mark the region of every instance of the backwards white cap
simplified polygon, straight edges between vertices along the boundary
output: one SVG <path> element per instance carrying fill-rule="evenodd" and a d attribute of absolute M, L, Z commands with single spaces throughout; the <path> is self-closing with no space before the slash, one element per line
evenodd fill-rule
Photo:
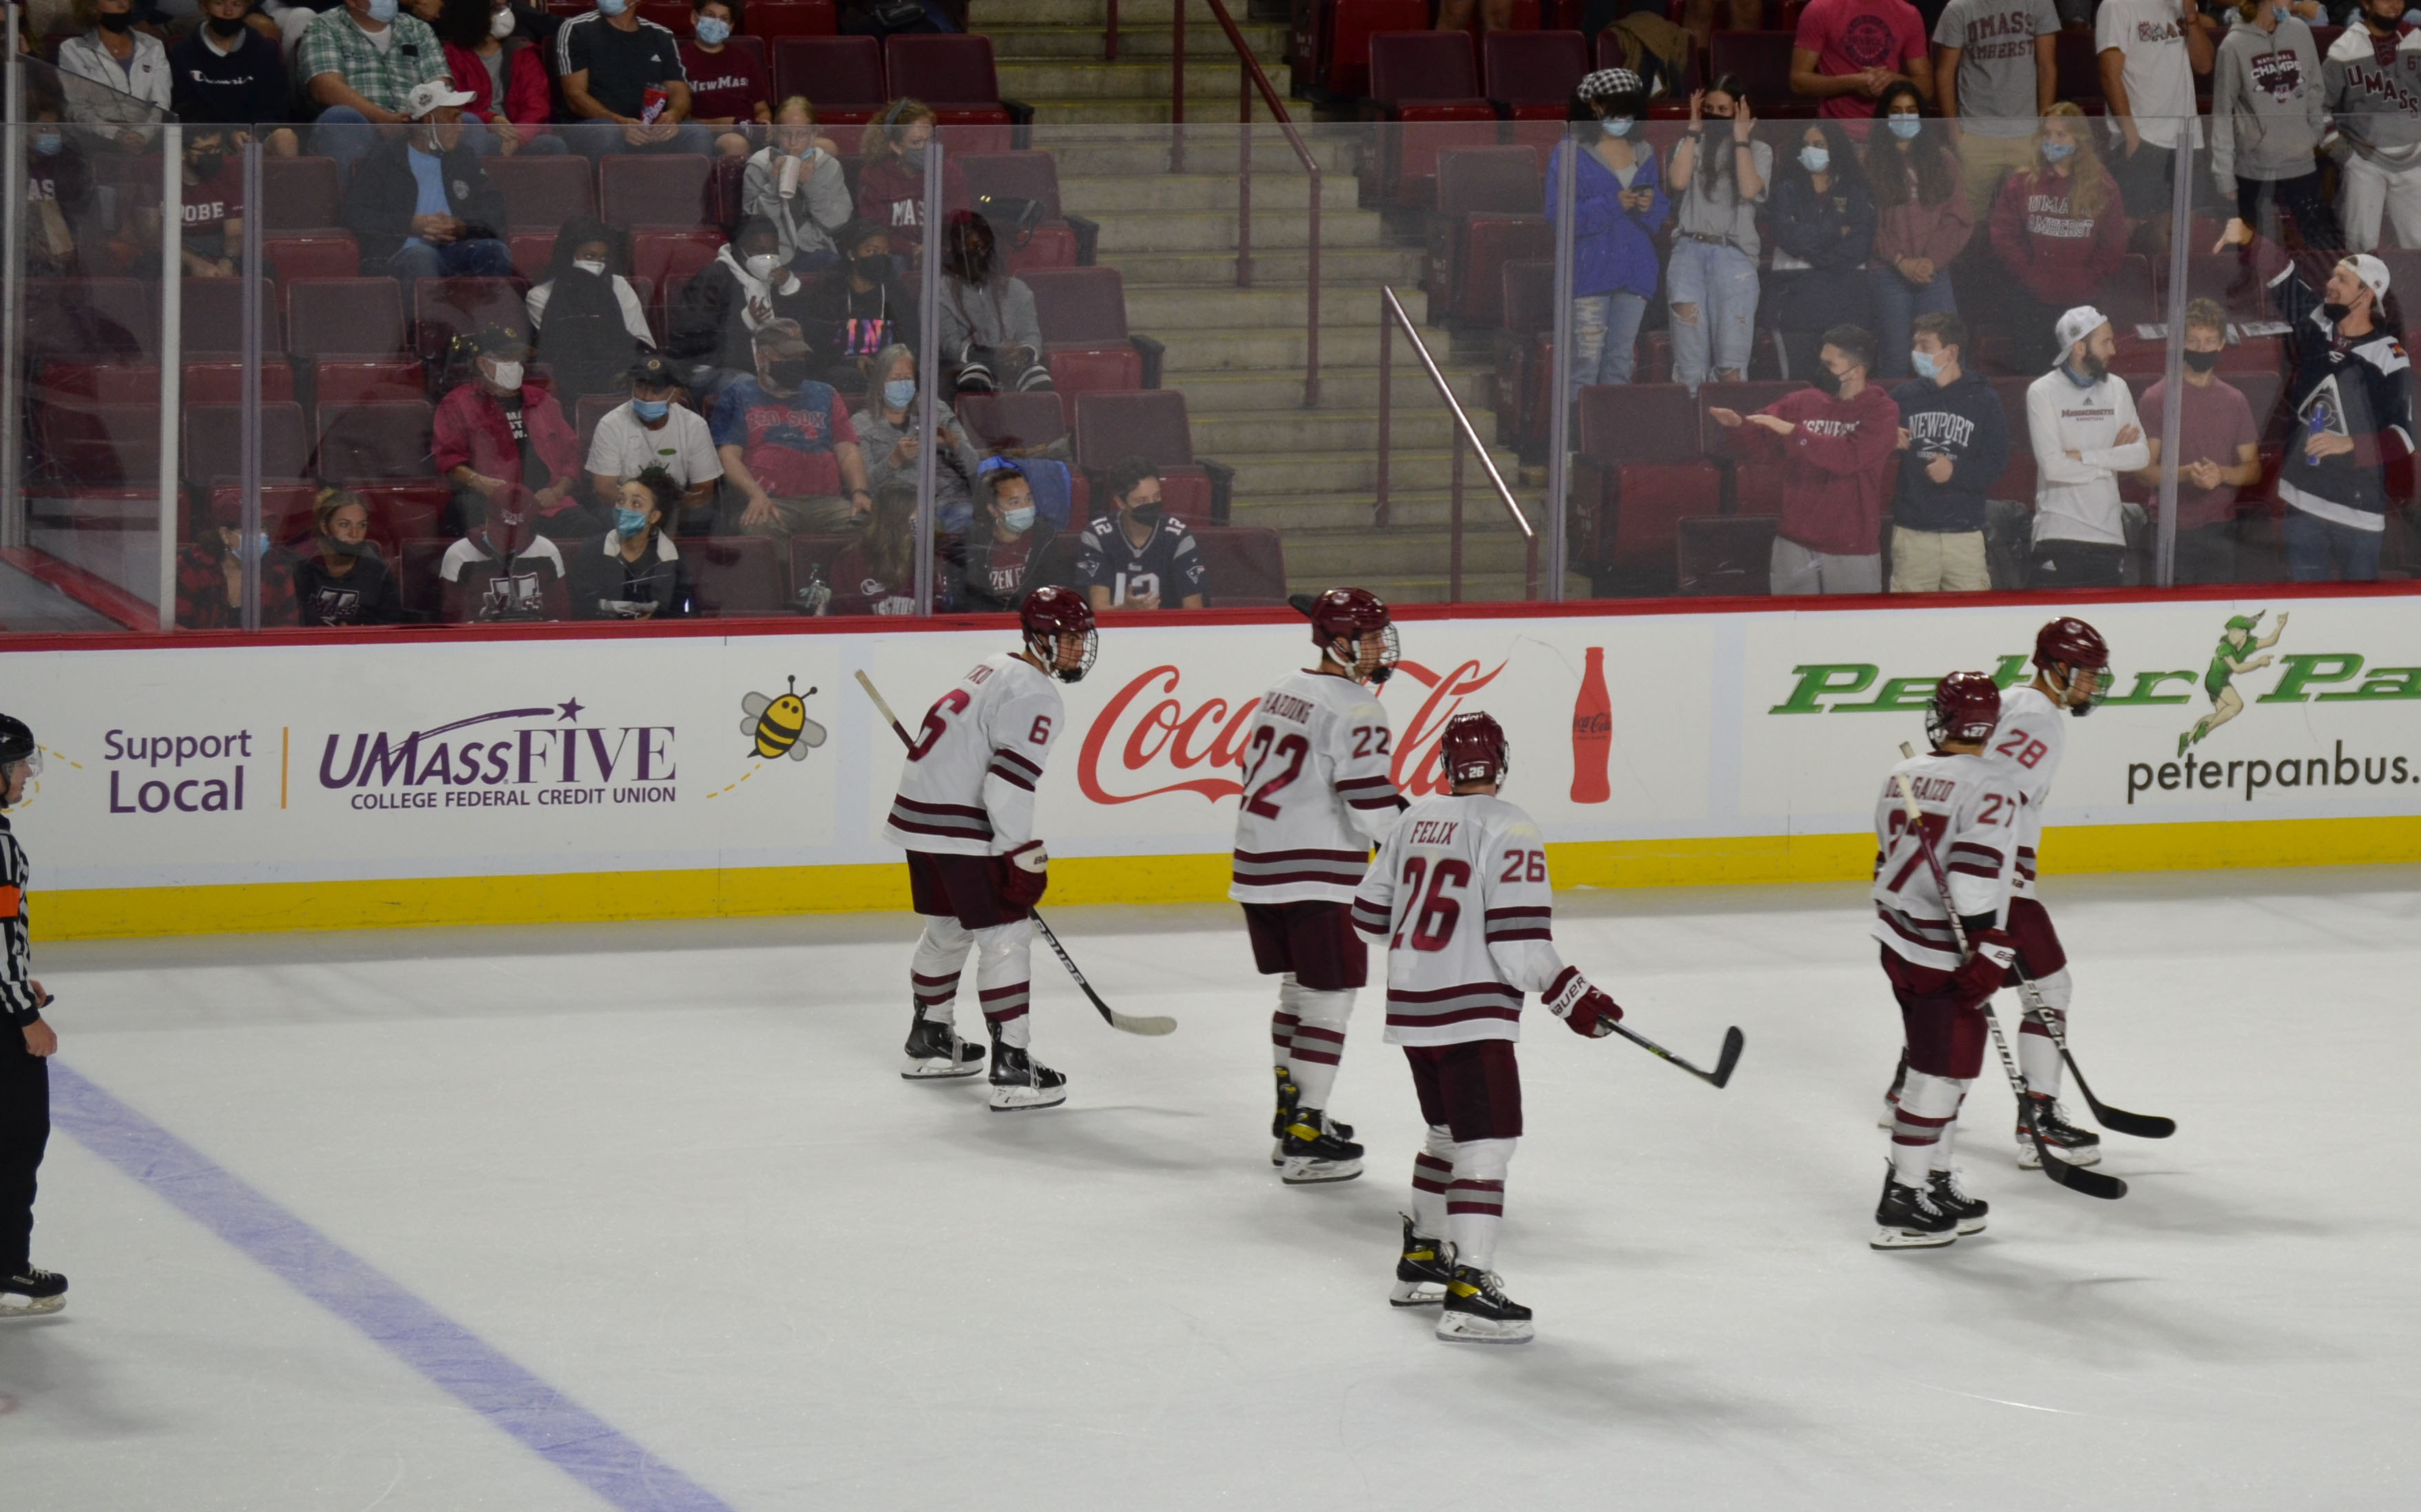
<path fill-rule="evenodd" d="M 2107 322 L 2107 318 L 2093 305 L 2080 305 L 2069 309 L 2060 317 L 2055 329 L 2063 361 L 2078 342 Z"/>
<path fill-rule="evenodd" d="M 2389 288 L 2390 278 L 2388 268 L 2382 259 L 2369 254 L 2354 254 L 2341 259 L 2342 264 L 2352 269 L 2361 282 L 2372 291 L 2375 302 L 2383 303 Z"/>

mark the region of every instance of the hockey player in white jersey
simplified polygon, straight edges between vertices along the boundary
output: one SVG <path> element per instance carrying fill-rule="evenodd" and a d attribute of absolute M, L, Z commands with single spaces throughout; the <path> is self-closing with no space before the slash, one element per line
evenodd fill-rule
<path fill-rule="evenodd" d="M 1364 588 L 1334 588 L 1315 600 L 1309 613 L 1320 665 L 1284 677 L 1261 696 L 1242 745 L 1242 786 L 1234 845 L 1230 898 L 1242 904 L 1258 972 L 1281 978 L 1272 1025 L 1277 1097 L 1273 1159 L 1289 1185 L 1351 1180 L 1361 1173 L 1362 1146 L 1351 1141 L 1351 1129 L 1325 1117 L 1357 990 L 1367 982 L 1367 950 L 1349 912 L 1374 845 L 1384 840 L 1405 804 L 1391 776 L 1393 734 L 1373 689 L 1392 674 L 1399 649 L 1385 604 Z"/>
<path fill-rule="evenodd" d="M 1448 720 L 1440 745 L 1451 793 L 1421 800 L 1404 811 L 1356 893 L 1353 920 L 1364 932 L 1387 941 L 1387 1041 L 1404 1046 L 1429 1133 L 1414 1164 L 1413 1198 L 1391 1301 L 1401 1307 L 1443 1302 L 1437 1337 L 1453 1342 L 1523 1343 L 1533 1336 L 1532 1310 L 1510 1301 L 1492 1267 L 1509 1161 L 1522 1130 L 1521 1088 L 1515 1051 L 1525 993 L 1534 992 L 1577 1034 L 1601 1038 L 1622 1015 L 1612 1000 L 1560 959 L 1552 940 L 1552 896 L 1542 834 L 1523 810 L 1495 796 L 1509 766 L 1509 747 L 1500 725 L 1486 713 L 1466 710 Z"/>
<path fill-rule="evenodd" d="M 2000 691 L 1983 673 L 1960 672 L 1940 680 L 1926 722 L 1932 752 L 1899 762 L 1882 783 L 1874 812 L 1878 850 L 1871 893 L 1882 963 L 1901 1010 L 1907 1069 L 1896 1106 L 1892 1148 L 1871 1244 L 1876 1249 L 1942 1246 L 1985 1227 L 1990 1205 L 1966 1195 L 1954 1171 L 1953 1148 L 1958 1115 L 1968 1086 L 1979 1070 L 1988 1028 L 1983 1010 L 2017 953 L 2004 927 L 2023 803 L 2005 763 L 1985 755 L 2000 711 Z M 1923 814 L 1921 830 L 1911 821 L 1898 780 L 1904 773 Z M 1947 877 L 1947 899 L 1926 855 L 1926 841 Z M 1951 923 L 1954 911 L 1965 931 L 1965 952 Z"/>
<path fill-rule="evenodd" d="M 1033 832 L 1036 790 L 1065 719 L 1058 683 L 1081 680 L 1098 654 L 1098 636 L 1090 608 L 1073 589 L 1049 585 L 1032 591 L 1020 610 L 1024 648 L 988 656 L 930 707 L 912 744 L 882 836 L 906 849 L 914 905 L 926 923 L 912 963 L 913 1012 L 903 1078 L 968 1077 L 982 1068 L 983 1051 L 960 1039 L 954 1028 L 954 1005 L 962 966 L 971 950 L 976 955 L 977 997 L 991 1038 L 991 1108 L 1003 1112 L 1054 1106 L 1066 1100 L 1065 1077 L 1030 1054 L 1030 912 L 1047 887 L 1047 852 Z"/>

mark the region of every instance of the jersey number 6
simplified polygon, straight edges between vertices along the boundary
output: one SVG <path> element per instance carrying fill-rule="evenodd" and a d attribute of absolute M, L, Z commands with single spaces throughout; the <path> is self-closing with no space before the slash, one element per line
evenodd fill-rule
<path fill-rule="evenodd" d="M 921 727 L 918 739 L 907 751 L 907 759 L 913 762 L 920 760 L 929 754 L 945 731 L 947 715 L 963 712 L 970 701 L 970 696 L 964 689 L 954 689 L 940 699 L 929 709 Z"/>
<path fill-rule="evenodd" d="M 1309 749 L 1307 740 L 1300 734 L 1289 734 L 1278 740 L 1272 726 L 1264 725 L 1255 731 L 1248 749 L 1251 760 L 1245 773 L 1246 810 L 1258 817 L 1273 819 L 1281 818 L 1279 810 L 1270 802 L 1271 797 L 1298 779 Z M 1288 760 L 1286 770 L 1257 787 L 1254 786 L 1262 767 L 1273 754 Z"/>

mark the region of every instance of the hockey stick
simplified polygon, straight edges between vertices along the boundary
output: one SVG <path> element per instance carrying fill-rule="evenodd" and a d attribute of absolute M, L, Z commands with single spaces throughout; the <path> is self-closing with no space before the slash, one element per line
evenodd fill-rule
<path fill-rule="evenodd" d="M 1178 1026 L 1172 1018 L 1158 1016 L 1128 1016 L 1112 1009 L 1094 990 L 1036 909 L 1029 909 L 1029 915 L 1037 928 L 1082 991 L 1112 1027 L 1128 1033 L 1149 1037 L 1171 1034 Z M 905 747 L 913 750 L 915 744 L 864 669 L 854 673 L 858 682 Z"/>
<path fill-rule="evenodd" d="M 1988 997 L 1980 1005 L 1997 1052 L 2017 1099 L 2021 1118 L 2037 1150 L 2044 1174 L 2055 1182 L 2085 1194 L 2110 1201 L 2125 1196 L 2127 1190 L 2124 1180 L 2065 1162 L 2052 1153 L 2036 1122 L 2034 1106 Z M 1965 930 L 1956 909 L 1947 877 L 1923 824 L 1924 814 L 1905 773 L 1896 772 L 1893 776 L 1910 822 L 1910 829 L 1936 883 L 1952 933 L 1963 958 L 1969 949 Z M 1901 748 L 1904 757 L 1913 758 L 1913 748 L 1903 741 Z"/>
<path fill-rule="evenodd" d="M 2020 994 L 2027 1005 L 2026 1016 L 2041 1026 L 2054 1042 L 2076 1082 L 2076 1086 L 2098 1122 L 2111 1130 L 2147 1139 L 2163 1139 L 2175 1134 L 2176 1120 L 2164 1116 L 2141 1115 L 2103 1104 L 2092 1092 L 2065 1039 L 2063 1033 L 2035 982 L 2020 971 Z"/>
<path fill-rule="evenodd" d="M 1613 1031 L 1681 1069 L 1709 1083 L 1718 1089 L 1726 1086 L 1737 1065 L 1744 1046 L 1744 1035 L 1736 1025 L 1727 1029 L 1715 1068 L 1711 1072 L 1702 1069 L 1648 1038 L 1615 1022 Z"/>

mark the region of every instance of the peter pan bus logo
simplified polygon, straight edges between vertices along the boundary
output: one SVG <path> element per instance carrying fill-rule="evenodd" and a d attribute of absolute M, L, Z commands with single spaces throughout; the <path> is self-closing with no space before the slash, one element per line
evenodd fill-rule
<path fill-rule="evenodd" d="M 317 776 L 325 790 L 352 790 L 349 804 L 357 809 L 585 805 L 607 803 L 663 803 L 676 801 L 673 725 L 587 724 L 580 719 L 586 707 L 574 698 L 555 704 L 487 711 L 420 731 L 332 733 L 327 737 Z"/>

